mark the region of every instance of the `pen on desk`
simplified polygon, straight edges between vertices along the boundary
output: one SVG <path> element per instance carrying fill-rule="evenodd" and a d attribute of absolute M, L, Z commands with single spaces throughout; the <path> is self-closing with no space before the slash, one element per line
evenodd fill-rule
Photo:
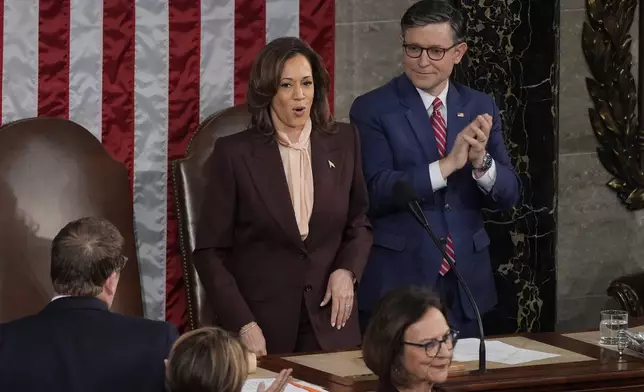
<path fill-rule="evenodd" d="M 320 392 L 320 391 L 314 388 L 310 387 L 294 382 L 289 382 L 289 384 L 290 384 L 301 389 L 303 389 L 309 392 Z"/>

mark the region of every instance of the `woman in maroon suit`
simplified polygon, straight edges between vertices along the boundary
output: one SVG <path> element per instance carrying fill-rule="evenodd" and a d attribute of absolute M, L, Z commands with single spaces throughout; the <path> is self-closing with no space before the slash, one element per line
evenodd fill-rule
<path fill-rule="evenodd" d="M 209 162 L 209 183 L 196 238 L 195 265 L 219 323 L 228 330 L 238 332 L 247 347 L 258 355 L 349 348 L 360 344 L 354 287 L 364 268 L 372 242 L 371 227 L 366 217 L 368 197 L 362 172 L 358 136 L 352 125 L 333 122 L 327 101 L 329 77 L 320 57 L 304 42 L 296 38 L 279 38 L 268 44 L 255 61 L 250 76 L 247 99 L 252 117 L 251 127 L 246 131 L 219 139 Z"/>

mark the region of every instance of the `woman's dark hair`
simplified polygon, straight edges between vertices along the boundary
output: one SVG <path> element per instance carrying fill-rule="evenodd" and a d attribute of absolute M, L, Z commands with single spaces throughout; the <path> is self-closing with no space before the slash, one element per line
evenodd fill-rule
<path fill-rule="evenodd" d="M 379 377 L 381 383 L 399 388 L 409 388 L 412 380 L 411 376 L 403 366 L 403 344 L 405 332 L 409 326 L 417 322 L 428 310 L 435 308 L 446 314 L 437 295 L 428 288 L 413 286 L 402 286 L 387 293 L 378 303 L 364 336 L 362 352 L 364 361 L 367 367 Z"/>
<path fill-rule="evenodd" d="M 247 94 L 247 103 L 252 116 L 251 125 L 267 136 L 273 135 L 275 131 L 270 112 L 271 102 L 278 90 L 285 63 L 290 59 L 299 54 L 306 57 L 312 68 L 312 74 L 315 91 L 311 112 L 312 130 L 324 132 L 332 132 L 332 120 L 328 100 L 328 95 L 330 80 L 329 74 L 324 66 L 322 58 L 303 40 L 293 37 L 282 37 L 272 41 L 265 46 L 254 61 L 249 79 Z"/>

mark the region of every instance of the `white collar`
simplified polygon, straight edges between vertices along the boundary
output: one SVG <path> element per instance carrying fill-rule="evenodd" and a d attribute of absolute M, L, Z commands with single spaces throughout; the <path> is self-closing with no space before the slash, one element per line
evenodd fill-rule
<path fill-rule="evenodd" d="M 51 300 L 50 302 L 52 302 L 56 300 L 61 298 L 70 297 L 70 295 L 55 295 Z"/>
<path fill-rule="evenodd" d="M 424 106 L 427 111 L 432 107 L 432 104 L 436 97 L 430 94 L 423 90 L 416 88 L 423 102 Z M 448 80 L 445 87 L 442 91 L 437 97 L 442 101 L 445 110 L 447 106 L 447 95 L 449 88 L 449 80 Z"/>

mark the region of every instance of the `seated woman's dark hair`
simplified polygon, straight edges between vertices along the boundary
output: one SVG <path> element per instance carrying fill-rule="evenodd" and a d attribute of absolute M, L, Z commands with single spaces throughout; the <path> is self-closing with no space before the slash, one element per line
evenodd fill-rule
<path fill-rule="evenodd" d="M 238 339 L 228 332 L 218 327 L 204 327 L 189 332 L 181 336 L 174 344 L 171 350 L 166 367 L 166 376 L 165 380 L 167 392 L 208 392 L 212 391 L 225 392 L 240 392 L 247 377 L 249 369 L 247 349 Z"/>
<path fill-rule="evenodd" d="M 265 135 L 271 135 L 275 132 L 270 113 L 270 106 L 273 98 L 277 93 L 285 63 L 290 59 L 299 54 L 305 56 L 310 64 L 312 69 L 313 82 L 315 90 L 313 102 L 311 109 L 311 118 L 313 130 L 324 132 L 332 132 L 332 120 L 328 100 L 330 78 L 321 58 L 305 41 L 294 37 L 282 37 L 272 41 L 265 46 L 254 61 L 249 78 L 247 94 L 247 104 L 252 117 L 251 125 Z"/>
<path fill-rule="evenodd" d="M 362 352 L 365 364 L 379 378 L 381 383 L 399 388 L 409 387 L 411 381 L 410 374 L 404 369 L 403 360 L 404 334 L 408 327 L 420 320 L 428 310 L 435 308 L 446 314 L 438 296 L 429 288 L 414 286 L 404 286 L 394 289 L 387 293 L 379 302 L 372 316 L 364 336 Z"/>

